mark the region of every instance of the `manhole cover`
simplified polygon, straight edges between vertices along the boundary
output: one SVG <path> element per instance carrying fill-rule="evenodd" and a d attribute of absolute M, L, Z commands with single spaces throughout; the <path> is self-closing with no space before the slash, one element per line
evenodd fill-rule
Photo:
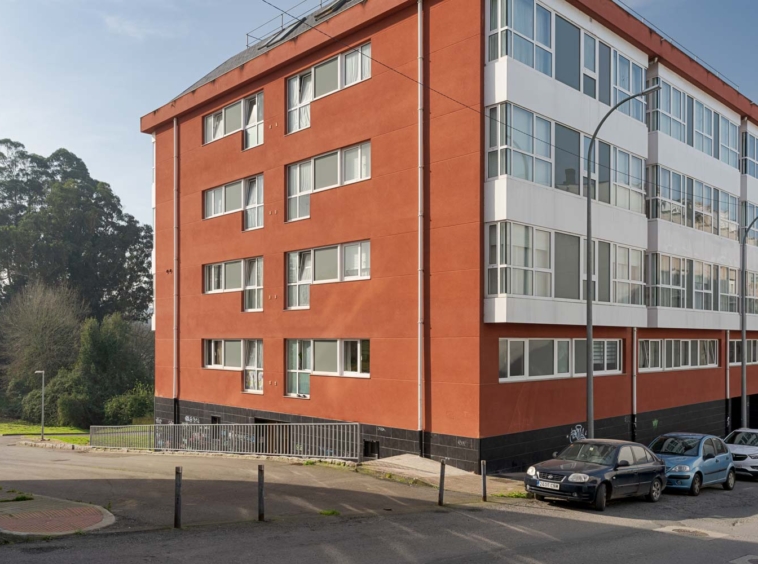
<path fill-rule="evenodd" d="M 697 537 L 706 537 L 710 536 L 705 532 L 696 530 L 688 529 L 676 528 L 671 530 L 672 532 Z"/>

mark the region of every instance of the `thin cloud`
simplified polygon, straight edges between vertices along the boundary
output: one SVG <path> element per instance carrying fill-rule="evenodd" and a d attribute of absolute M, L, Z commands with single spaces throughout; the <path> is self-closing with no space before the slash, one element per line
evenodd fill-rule
<path fill-rule="evenodd" d="M 104 16 L 104 21 L 107 28 L 110 32 L 140 41 L 153 37 L 160 38 L 175 38 L 187 35 L 188 29 L 186 22 L 172 23 L 174 24 L 157 23 L 132 19 L 123 16 L 110 14 Z"/>

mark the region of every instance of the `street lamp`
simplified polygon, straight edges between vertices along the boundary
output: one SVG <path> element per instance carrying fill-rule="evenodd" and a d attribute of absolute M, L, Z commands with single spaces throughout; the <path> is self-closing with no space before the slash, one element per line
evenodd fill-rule
<path fill-rule="evenodd" d="M 741 346 L 741 426 L 749 428 L 747 401 L 747 389 L 746 366 L 747 351 L 746 348 L 746 289 L 747 285 L 746 256 L 746 239 L 749 231 L 758 219 L 758 214 L 744 229 L 741 234 L 740 240 L 741 248 L 741 265 L 740 304 Z M 744 211 L 745 223 L 747 219 L 746 208 Z M 726 400 L 731 401 L 730 396 Z"/>
<path fill-rule="evenodd" d="M 45 385 L 45 370 L 35 371 L 35 374 L 42 374 L 42 383 L 41 404 L 41 440 L 44 441 L 44 411 L 45 407 L 44 403 Z"/>
<path fill-rule="evenodd" d="M 594 290 L 592 283 L 592 274 L 594 262 L 594 257 L 592 241 L 592 198 L 591 181 L 589 181 L 586 188 L 587 208 L 587 234 L 585 259 L 587 280 L 585 289 L 587 310 L 586 315 L 587 348 L 586 353 L 587 377 L 586 381 L 587 391 L 587 438 L 594 438 L 594 398 L 593 335 L 593 323 L 592 319 Z M 601 127 L 611 114 L 622 105 L 635 98 L 644 96 L 660 89 L 662 85 L 656 85 L 630 96 L 612 106 L 599 123 L 592 136 L 588 149 L 587 161 L 590 174 L 593 169 L 593 163 L 592 159 L 594 146 L 597 135 Z"/>

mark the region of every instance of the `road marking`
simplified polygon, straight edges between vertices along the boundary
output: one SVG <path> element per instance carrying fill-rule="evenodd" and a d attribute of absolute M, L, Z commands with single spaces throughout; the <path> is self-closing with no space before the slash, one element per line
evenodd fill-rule
<path fill-rule="evenodd" d="M 727 537 L 730 535 L 701 529 L 697 529 L 692 527 L 680 525 L 673 525 L 655 529 L 654 531 L 698 538 L 702 540 L 709 540 Z"/>
<path fill-rule="evenodd" d="M 730 564 L 755 564 L 755 562 L 758 562 L 758 555 L 746 555 L 746 556 L 730 561 Z"/>

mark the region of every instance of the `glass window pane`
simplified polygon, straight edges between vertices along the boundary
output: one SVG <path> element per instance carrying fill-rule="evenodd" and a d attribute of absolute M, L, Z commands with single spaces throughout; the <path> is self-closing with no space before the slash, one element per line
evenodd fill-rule
<path fill-rule="evenodd" d="M 533 39 L 534 35 L 534 0 L 513 0 L 513 25 L 514 29 L 528 38 Z"/>
<path fill-rule="evenodd" d="M 233 340 L 229 341 L 224 341 L 224 367 L 241 368 L 242 366 L 242 341 L 238 340 Z"/>
<path fill-rule="evenodd" d="M 346 372 L 358 372 L 358 355 L 359 341 L 344 341 L 343 346 L 343 370 Z"/>
<path fill-rule="evenodd" d="M 337 152 L 319 157 L 314 160 L 315 179 L 314 188 L 316 190 L 337 185 L 339 180 L 339 172 L 338 168 L 339 154 Z"/>
<path fill-rule="evenodd" d="M 359 162 L 360 151 L 359 147 L 351 147 L 353 148 L 347 149 L 343 152 L 344 182 L 350 182 L 360 178 L 360 160 Z"/>
<path fill-rule="evenodd" d="M 336 373 L 338 370 L 338 342 L 335 340 L 329 340 L 321 341 L 317 340 L 313 342 L 314 352 L 314 370 L 318 372 L 323 372 Z"/>
<path fill-rule="evenodd" d="M 535 61 L 534 68 L 539 71 L 548 76 L 552 76 L 552 53 L 545 50 L 538 46 L 535 46 Z"/>
<path fill-rule="evenodd" d="M 525 376 L 525 360 L 524 356 L 525 352 L 525 341 L 508 341 L 509 345 L 509 373 L 511 377 Z"/>
<path fill-rule="evenodd" d="M 534 267 L 548 269 L 550 268 L 550 239 L 551 235 L 550 232 L 539 230 L 535 230 L 534 259 Z"/>
<path fill-rule="evenodd" d="M 517 266 L 521 266 L 532 267 L 531 257 L 532 251 L 532 232 L 531 228 L 517 224 L 511 224 L 511 260 L 510 264 Z"/>
<path fill-rule="evenodd" d="M 337 57 L 315 67 L 315 77 L 314 96 L 317 97 L 333 92 L 339 88 L 339 58 Z"/>
<path fill-rule="evenodd" d="M 224 109 L 224 133 L 227 134 L 239 130 L 242 126 L 242 102 L 240 101 Z"/>
<path fill-rule="evenodd" d="M 236 182 L 225 186 L 225 211 L 228 212 L 238 210 L 242 208 L 242 182 Z"/>
<path fill-rule="evenodd" d="M 595 39 L 591 36 L 584 34 L 584 67 L 589 70 L 595 72 Z"/>
<path fill-rule="evenodd" d="M 576 131 L 565 127 L 559 124 L 555 124 L 555 187 L 579 195 L 580 167 L 580 134 Z"/>
<path fill-rule="evenodd" d="M 536 5 L 536 40 L 548 48 L 552 46 L 551 36 L 551 13 L 540 5 Z"/>
<path fill-rule="evenodd" d="M 523 38 L 517 34 L 513 34 L 513 51 L 512 56 L 517 60 L 531 67 L 534 66 L 534 47 L 532 42 Z"/>
<path fill-rule="evenodd" d="M 498 375 L 500 379 L 508 378 L 508 340 L 504 339 L 499 339 L 498 344 L 498 356 L 499 370 Z"/>
<path fill-rule="evenodd" d="M 579 257 L 580 241 L 579 237 L 569 235 L 561 233 L 555 233 L 555 298 L 579 299 L 579 290 L 580 286 Z"/>
<path fill-rule="evenodd" d="M 570 372 L 570 341 L 557 341 L 557 367 L 556 374 L 566 374 Z"/>
<path fill-rule="evenodd" d="M 511 138 L 510 144 L 515 148 L 530 153 L 533 151 L 533 114 L 517 106 L 512 106 L 512 127 L 510 128 Z"/>
<path fill-rule="evenodd" d="M 548 376 L 554 374 L 554 340 L 529 340 L 529 376 Z"/>
<path fill-rule="evenodd" d="M 535 128 L 535 136 L 536 140 L 535 145 L 535 154 L 541 156 L 549 158 L 551 157 L 551 124 L 550 122 L 539 117 L 536 117 Z"/>
<path fill-rule="evenodd" d="M 242 261 L 235 261 L 224 264 L 224 285 L 226 290 L 235 289 L 241 289 L 242 285 Z"/>
<path fill-rule="evenodd" d="M 360 174 L 361 178 L 365 179 L 371 177 L 371 144 L 372 143 L 368 142 L 361 145 L 361 153 Z"/>
<path fill-rule="evenodd" d="M 371 77 L 371 64 L 372 60 L 371 55 L 371 44 L 369 43 L 361 46 L 361 78 L 366 79 Z"/>
<path fill-rule="evenodd" d="M 346 86 L 350 85 L 360 80 L 360 64 L 361 54 L 357 50 L 346 54 L 344 58 L 344 62 L 345 66 L 344 71 L 344 82 Z"/>
<path fill-rule="evenodd" d="M 360 372 L 366 374 L 370 374 L 370 340 L 360 340 Z"/>
<path fill-rule="evenodd" d="M 361 252 L 361 276 L 370 276 L 370 241 L 365 241 L 360 244 Z"/>
<path fill-rule="evenodd" d="M 587 370 L 587 341 L 584 339 L 578 339 L 574 341 L 574 370 L 575 374 L 586 374 Z"/>
<path fill-rule="evenodd" d="M 338 279 L 338 247 L 331 247 L 314 250 L 315 269 L 314 270 L 314 280 L 318 281 L 333 280 Z"/>
<path fill-rule="evenodd" d="M 555 78 L 567 85 L 580 91 L 580 29 L 556 14 L 555 21 L 555 30 L 556 38 L 555 55 L 556 59 Z"/>

